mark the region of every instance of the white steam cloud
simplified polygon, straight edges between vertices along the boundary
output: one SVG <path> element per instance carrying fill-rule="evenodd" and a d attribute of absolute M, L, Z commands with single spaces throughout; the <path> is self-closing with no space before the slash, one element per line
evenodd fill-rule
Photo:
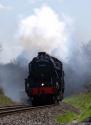
<path fill-rule="evenodd" d="M 56 12 L 51 8 L 47 6 L 42 6 L 41 8 L 37 9 L 34 10 L 34 14 L 27 17 L 21 20 L 19 24 L 19 36 L 22 44 L 26 50 L 30 53 L 31 57 L 35 56 L 36 53 L 40 51 L 45 51 L 50 54 L 57 56 L 63 60 L 64 60 L 68 59 L 70 54 L 69 53 L 70 48 L 69 44 L 70 45 L 72 41 L 68 40 L 70 39 L 70 28 L 69 30 L 71 20 L 67 16 L 67 18 L 62 15 L 61 19 Z"/>
<path fill-rule="evenodd" d="M 12 8 L 13 7 L 7 6 L 6 6 L 0 3 L 0 11 L 5 10 L 11 10 Z"/>
<path fill-rule="evenodd" d="M 3 43 L 1 47 L 0 56 L 0 64 L 5 64 L 15 61 L 13 60 L 17 60 L 16 59 L 22 52 L 22 47 L 18 45 L 14 46 L 10 45 L 10 43 Z"/>

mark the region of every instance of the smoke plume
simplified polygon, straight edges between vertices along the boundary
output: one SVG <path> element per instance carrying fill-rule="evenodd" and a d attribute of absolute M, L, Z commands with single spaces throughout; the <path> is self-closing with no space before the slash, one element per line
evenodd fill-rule
<path fill-rule="evenodd" d="M 31 56 L 35 56 L 35 54 L 39 51 L 44 51 L 54 56 L 54 55 L 57 56 L 61 59 L 65 61 L 70 55 L 70 50 L 69 52 L 70 46 L 70 45 L 72 41 L 69 40 L 71 35 L 70 32 L 71 28 L 69 28 L 70 26 L 70 18 L 68 19 L 62 15 L 61 18 L 58 15 L 58 14 L 49 7 L 48 6 L 44 6 L 39 9 L 35 9 L 34 14 L 25 18 L 20 21 L 19 26 L 19 37 L 22 44 L 25 49 L 29 52 Z"/>
<path fill-rule="evenodd" d="M 8 64 L 0 64 L 0 87 L 2 87 L 4 91 L 5 95 L 6 95 L 12 99 L 12 100 L 17 101 L 21 101 L 23 102 L 22 98 L 23 100 L 26 96 L 26 100 L 27 99 L 26 95 L 24 93 L 24 79 L 27 75 L 27 70 L 21 67 L 19 63 L 16 63 L 12 62 Z"/>

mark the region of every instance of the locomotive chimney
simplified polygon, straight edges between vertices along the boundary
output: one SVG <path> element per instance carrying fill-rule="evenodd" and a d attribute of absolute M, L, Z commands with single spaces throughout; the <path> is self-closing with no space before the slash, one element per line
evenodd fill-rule
<path fill-rule="evenodd" d="M 39 52 L 38 54 L 39 58 L 42 54 L 43 56 L 47 54 L 44 52 Z"/>

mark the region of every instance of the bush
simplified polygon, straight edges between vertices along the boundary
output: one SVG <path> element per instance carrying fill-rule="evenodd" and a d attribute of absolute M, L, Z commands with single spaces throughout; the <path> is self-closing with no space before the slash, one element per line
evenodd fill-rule
<path fill-rule="evenodd" d="M 0 89 L 0 94 L 4 94 L 3 88 L 1 86 Z"/>
<path fill-rule="evenodd" d="M 84 84 L 84 87 L 87 92 L 91 92 L 91 82 L 90 82 L 86 84 Z"/>

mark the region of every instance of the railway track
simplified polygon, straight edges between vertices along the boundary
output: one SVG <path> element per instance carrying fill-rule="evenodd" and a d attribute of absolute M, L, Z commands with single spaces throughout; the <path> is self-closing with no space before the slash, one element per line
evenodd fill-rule
<path fill-rule="evenodd" d="M 4 116 L 16 113 L 26 111 L 30 110 L 28 111 L 33 110 L 46 108 L 50 108 L 50 107 L 58 105 L 59 104 L 52 104 L 52 105 L 38 106 L 34 107 L 27 105 L 18 105 L 10 106 L 0 107 L 0 117 L 3 116 Z"/>
<path fill-rule="evenodd" d="M 60 108 L 61 112 L 66 112 L 64 111 L 68 110 L 72 111 L 78 114 L 80 113 L 80 110 L 76 108 L 69 104 L 62 102 L 59 104 L 53 104 L 49 105 L 39 106 L 34 107 L 27 105 L 18 105 L 8 106 L 0 107 L 0 117 L 3 116 L 5 116 L 11 114 L 22 112 L 27 111 L 31 111 L 45 108 L 50 108 L 55 106 L 59 106 L 58 105 L 62 108 Z"/>

